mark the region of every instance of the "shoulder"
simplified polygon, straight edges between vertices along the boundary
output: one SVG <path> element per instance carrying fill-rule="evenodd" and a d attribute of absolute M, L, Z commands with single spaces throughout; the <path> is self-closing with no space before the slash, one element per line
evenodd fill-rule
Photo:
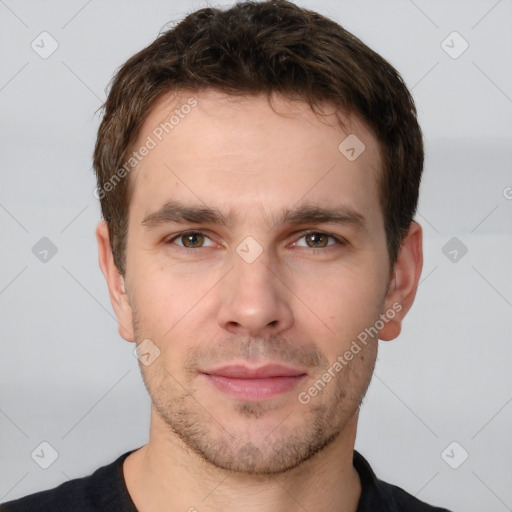
<path fill-rule="evenodd" d="M 423 502 L 399 487 L 378 479 L 366 459 L 358 452 L 354 450 L 353 464 L 357 471 L 360 477 L 362 487 L 362 491 L 357 512 L 374 512 L 378 511 L 387 512 L 451 512 L 446 509 L 433 506 Z"/>
<path fill-rule="evenodd" d="M 379 480 L 379 485 L 382 491 L 386 493 L 389 497 L 394 506 L 391 510 L 399 512 L 450 512 L 449 510 L 430 505 L 418 499 L 401 488 L 396 486 Z"/>
<path fill-rule="evenodd" d="M 0 512 L 95 512 L 109 510 L 119 510 L 118 505 L 127 497 L 123 495 L 122 476 L 122 464 L 124 460 L 132 451 L 122 455 L 112 463 L 101 467 L 88 476 L 71 480 L 63 483 L 54 488 L 34 493 L 15 500 L 0 504 Z"/>
<path fill-rule="evenodd" d="M 54 512 L 68 511 L 85 512 L 94 511 L 98 510 L 92 501 L 88 488 L 92 476 L 91 476 L 68 481 L 52 489 L 35 493 L 0 505 L 0 512 L 23 512 L 27 511 Z"/>

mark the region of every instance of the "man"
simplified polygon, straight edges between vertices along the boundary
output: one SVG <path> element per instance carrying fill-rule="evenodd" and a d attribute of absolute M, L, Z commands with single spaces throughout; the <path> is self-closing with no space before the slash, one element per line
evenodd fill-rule
<path fill-rule="evenodd" d="M 422 267 L 422 229 L 414 220 L 423 163 L 423 145 L 413 100 L 397 72 L 383 59 L 334 22 L 286 1 L 239 3 L 228 10 L 200 9 L 127 61 L 113 80 L 95 147 L 94 161 L 103 218 L 97 229 L 100 265 L 107 282 L 121 337 L 137 344 L 142 374 L 152 402 L 149 444 L 127 453 L 90 476 L 3 505 L 3 511 L 266 511 L 438 511 L 395 486 L 379 481 L 364 458 L 354 448 L 359 407 L 370 382 L 376 358 L 378 341 L 396 339 L 415 296 Z"/>

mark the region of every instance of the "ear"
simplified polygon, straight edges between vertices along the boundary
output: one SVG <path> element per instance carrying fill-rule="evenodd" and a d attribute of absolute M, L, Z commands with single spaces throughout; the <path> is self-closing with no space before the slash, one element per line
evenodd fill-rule
<path fill-rule="evenodd" d="M 394 340 L 400 334 L 402 320 L 410 309 L 414 301 L 423 265 L 422 228 L 417 222 L 413 221 L 402 243 L 392 278 L 390 282 L 382 313 L 386 315 L 389 320 L 380 331 L 379 335 L 379 339 L 386 341 Z M 396 314 L 391 318 L 391 312 Z"/>
<path fill-rule="evenodd" d="M 114 262 L 112 251 L 110 246 L 108 225 L 105 221 L 101 221 L 96 228 L 96 235 L 98 247 L 98 255 L 100 268 L 106 280 L 112 305 L 118 321 L 118 327 L 119 333 L 123 339 L 130 342 L 134 342 L 133 321 L 132 308 L 131 308 L 125 288 L 125 280 L 119 271 Z"/>

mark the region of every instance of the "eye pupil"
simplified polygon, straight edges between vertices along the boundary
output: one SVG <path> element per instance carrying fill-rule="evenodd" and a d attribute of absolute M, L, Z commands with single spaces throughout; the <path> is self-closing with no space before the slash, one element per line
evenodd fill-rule
<path fill-rule="evenodd" d="M 326 236 L 324 234 L 320 233 L 313 233 L 305 236 L 310 239 L 316 239 L 316 243 L 314 240 L 313 243 L 314 243 L 313 247 L 325 247 L 325 244 L 318 245 L 317 242 L 318 242 L 318 238 L 316 237 L 324 237 L 325 240 Z"/>
<path fill-rule="evenodd" d="M 195 247 L 198 242 L 196 241 L 204 236 L 202 234 L 198 233 L 189 233 L 184 235 L 183 236 L 182 238 L 186 247 Z M 190 241 L 192 245 L 188 245 Z"/>

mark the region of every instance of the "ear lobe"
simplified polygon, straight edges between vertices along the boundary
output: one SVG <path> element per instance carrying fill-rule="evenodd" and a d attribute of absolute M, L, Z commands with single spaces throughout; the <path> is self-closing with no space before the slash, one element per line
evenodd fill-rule
<path fill-rule="evenodd" d="M 121 274 L 115 264 L 111 248 L 108 225 L 105 221 L 101 221 L 96 228 L 96 235 L 98 246 L 98 255 L 99 265 L 106 280 L 112 305 L 118 321 L 118 327 L 119 333 L 123 339 L 130 342 L 134 342 L 133 321 L 132 311 L 126 291 L 125 279 Z"/>
<path fill-rule="evenodd" d="M 401 323 L 413 304 L 418 286 L 423 264 L 422 231 L 421 227 L 417 222 L 413 221 L 402 243 L 398 257 L 385 301 L 382 313 L 389 319 L 379 333 L 379 339 L 386 341 L 394 340 L 401 333 Z"/>

